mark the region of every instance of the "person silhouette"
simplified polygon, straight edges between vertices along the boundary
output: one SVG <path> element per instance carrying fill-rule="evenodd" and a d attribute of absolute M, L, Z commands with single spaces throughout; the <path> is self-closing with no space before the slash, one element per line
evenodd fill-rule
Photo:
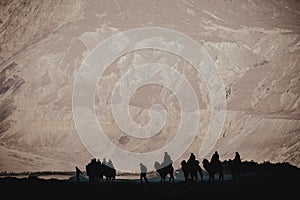
<path fill-rule="evenodd" d="M 191 180 L 196 181 L 197 181 L 197 174 L 198 172 L 201 173 L 201 171 L 199 171 L 198 165 L 199 167 L 199 162 L 200 161 L 196 160 L 196 157 L 194 153 L 191 153 L 189 158 L 187 162 L 187 166 L 189 170 L 189 173 Z"/>
<path fill-rule="evenodd" d="M 108 165 L 107 164 L 106 158 L 103 158 L 102 164 L 104 165 Z"/>
<path fill-rule="evenodd" d="M 196 155 L 195 157 L 194 153 L 191 153 L 189 158 L 188 161 L 188 162 L 195 163 L 196 159 Z"/>
<path fill-rule="evenodd" d="M 181 169 L 183 173 L 185 180 L 186 181 L 188 181 L 190 172 L 189 167 L 186 161 L 187 160 L 182 160 L 180 164 L 181 164 Z"/>
<path fill-rule="evenodd" d="M 232 177 L 233 179 L 237 179 L 241 177 L 243 175 L 244 169 L 243 171 L 243 166 L 241 161 L 240 154 L 237 152 L 235 152 L 235 156 L 231 163 L 231 169 Z"/>
<path fill-rule="evenodd" d="M 203 176 L 202 169 L 200 165 L 200 161 L 198 160 L 194 161 L 196 162 L 196 167 L 197 171 L 199 174 L 202 181 L 203 181 Z M 196 174 L 196 181 L 197 179 L 197 172 Z"/>
<path fill-rule="evenodd" d="M 219 155 L 217 151 L 216 150 L 212 157 L 210 163 L 215 164 L 219 162 Z"/>
<path fill-rule="evenodd" d="M 76 171 L 76 181 L 80 182 L 80 174 L 82 174 L 82 172 L 77 166 L 75 167 Z"/>
<path fill-rule="evenodd" d="M 142 164 L 144 163 L 140 163 L 140 171 L 141 169 L 140 178 L 140 183 L 143 183 L 143 178 L 147 184 L 148 183 L 147 176 L 146 178 L 147 169 L 145 165 Z"/>
<path fill-rule="evenodd" d="M 173 163 L 173 162 L 170 155 L 166 152 L 165 151 L 163 161 L 161 165 L 164 167 L 169 166 L 167 165 L 172 165 Z"/>
<path fill-rule="evenodd" d="M 111 168 L 114 168 L 114 166 L 110 158 L 106 165 Z"/>
<path fill-rule="evenodd" d="M 237 152 L 235 152 L 234 162 L 235 160 L 237 163 L 241 163 L 241 161 L 240 154 Z"/>

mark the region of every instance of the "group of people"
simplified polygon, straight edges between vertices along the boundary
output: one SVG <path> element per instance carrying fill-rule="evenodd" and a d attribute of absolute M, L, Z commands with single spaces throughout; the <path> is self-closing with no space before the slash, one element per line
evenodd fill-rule
<path fill-rule="evenodd" d="M 103 180 L 105 176 L 107 181 L 113 181 L 116 176 L 116 171 L 111 160 L 107 162 L 104 158 L 101 164 L 100 160 L 92 159 L 91 162 L 86 165 L 86 172 L 89 179 L 91 181 Z M 199 174 L 201 179 L 203 182 L 203 176 L 202 169 L 200 165 L 200 161 L 196 159 L 196 156 L 191 152 L 189 159 L 181 161 L 181 170 L 183 174 L 185 181 L 198 181 L 198 176 Z M 210 160 L 205 159 L 202 161 L 203 167 L 208 173 L 209 179 L 213 181 L 215 174 L 219 174 L 219 180 L 224 180 L 222 160 L 221 162 L 217 151 L 215 151 Z M 169 182 L 174 182 L 174 173 L 173 162 L 169 154 L 165 152 L 163 161 L 160 164 L 157 160 L 154 164 L 154 166 L 161 178 L 160 182 L 165 182 L 168 174 L 169 176 Z M 241 159 L 239 153 L 235 151 L 235 156 L 233 160 L 230 160 L 230 168 L 232 172 L 232 177 L 235 179 L 240 177 L 241 173 Z M 142 163 L 140 163 L 140 183 L 149 183 L 147 176 L 147 167 Z M 76 180 L 80 181 L 79 177 L 83 172 L 76 166 Z"/>

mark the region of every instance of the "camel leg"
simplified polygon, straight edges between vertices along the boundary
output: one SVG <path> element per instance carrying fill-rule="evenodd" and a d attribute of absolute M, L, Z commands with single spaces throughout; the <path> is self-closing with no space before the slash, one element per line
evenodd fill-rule
<path fill-rule="evenodd" d="M 223 173 L 220 173 L 219 176 L 219 180 L 222 180 L 223 182 L 224 178 Z"/>
<path fill-rule="evenodd" d="M 171 179 L 174 184 L 174 177 L 171 173 L 169 180 L 170 183 L 171 181 Z"/>

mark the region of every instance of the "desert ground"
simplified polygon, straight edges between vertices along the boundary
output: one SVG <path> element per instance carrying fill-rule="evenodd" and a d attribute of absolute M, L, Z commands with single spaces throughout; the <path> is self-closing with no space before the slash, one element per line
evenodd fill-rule
<path fill-rule="evenodd" d="M 164 182 L 160 184 L 159 177 L 149 177 L 149 183 L 140 183 L 138 176 L 117 177 L 114 182 L 98 181 L 94 182 L 90 182 L 85 175 L 82 175 L 80 182 L 75 181 L 75 175 L 67 178 L 67 175 L 64 179 L 40 177 L 27 177 L 19 178 L 6 176 L 0 179 L 1 193 L 13 197 L 21 195 L 22 198 L 40 198 L 45 197 L 58 198 L 62 197 L 67 198 L 80 197 L 85 198 L 132 199 L 185 199 L 222 198 L 226 199 L 231 198 L 269 198 L 282 198 L 287 199 L 297 197 L 299 186 L 298 182 L 300 177 L 300 169 L 296 167 L 292 167 L 285 164 L 277 164 L 276 166 L 265 168 L 262 167 L 255 171 L 250 171 L 246 173 L 239 179 L 232 179 L 229 174 L 225 173 L 225 177 L 224 181 L 215 180 L 210 182 L 207 175 L 204 170 L 204 179 L 196 181 L 185 181 L 182 179 L 175 179 L 175 183 Z"/>

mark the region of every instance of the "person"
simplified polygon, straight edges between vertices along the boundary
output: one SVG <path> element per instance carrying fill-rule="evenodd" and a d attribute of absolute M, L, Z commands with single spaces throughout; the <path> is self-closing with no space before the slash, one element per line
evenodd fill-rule
<path fill-rule="evenodd" d="M 77 166 L 75 167 L 76 171 L 76 181 L 80 182 L 80 174 L 82 174 L 82 172 Z"/>
<path fill-rule="evenodd" d="M 189 173 L 191 180 L 196 181 L 197 181 L 198 178 L 197 173 L 199 172 L 200 176 L 202 171 L 199 171 L 199 161 L 195 159 L 197 158 L 196 157 L 194 153 L 191 153 L 189 158 L 187 162 L 188 170 L 189 168 Z"/>
<path fill-rule="evenodd" d="M 140 171 L 141 169 L 140 178 L 140 183 L 143 183 L 143 178 L 147 184 L 148 183 L 147 176 L 146 178 L 147 169 L 145 165 L 142 164 L 144 163 L 140 163 Z"/>
<path fill-rule="evenodd" d="M 111 168 L 114 168 L 114 166 L 110 158 L 106 165 Z"/>
<path fill-rule="evenodd" d="M 189 159 L 188 158 L 188 163 L 195 163 L 196 159 L 196 155 L 195 157 L 194 153 L 191 153 Z"/>
<path fill-rule="evenodd" d="M 188 165 L 186 161 L 187 160 L 182 160 L 181 163 L 181 169 L 184 175 L 185 181 L 188 181 L 190 172 Z"/>
<path fill-rule="evenodd" d="M 219 162 L 219 155 L 217 151 L 216 150 L 212 157 L 210 163 L 211 163 L 215 164 Z"/>
<path fill-rule="evenodd" d="M 107 164 L 106 158 L 103 158 L 102 164 L 104 165 L 108 165 Z"/>
<path fill-rule="evenodd" d="M 235 180 L 236 179 L 240 178 L 243 174 L 244 170 L 243 171 L 243 166 L 241 161 L 240 154 L 237 152 L 235 152 L 235 156 L 232 162 L 231 161 L 231 166 L 232 176 Z"/>
<path fill-rule="evenodd" d="M 234 162 L 235 160 L 237 163 L 241 163 L 241 161 L 240 154 L 237 152 L 235 152 Z"/>
<path fill-rule="evenodd" d="M 172 165 L 173 163 L 173 162 L 170 155 L 166 152 L 164 154 L 163 163 L 162 161 L 162 166 L 165 167 L 169 165 Z"/>

